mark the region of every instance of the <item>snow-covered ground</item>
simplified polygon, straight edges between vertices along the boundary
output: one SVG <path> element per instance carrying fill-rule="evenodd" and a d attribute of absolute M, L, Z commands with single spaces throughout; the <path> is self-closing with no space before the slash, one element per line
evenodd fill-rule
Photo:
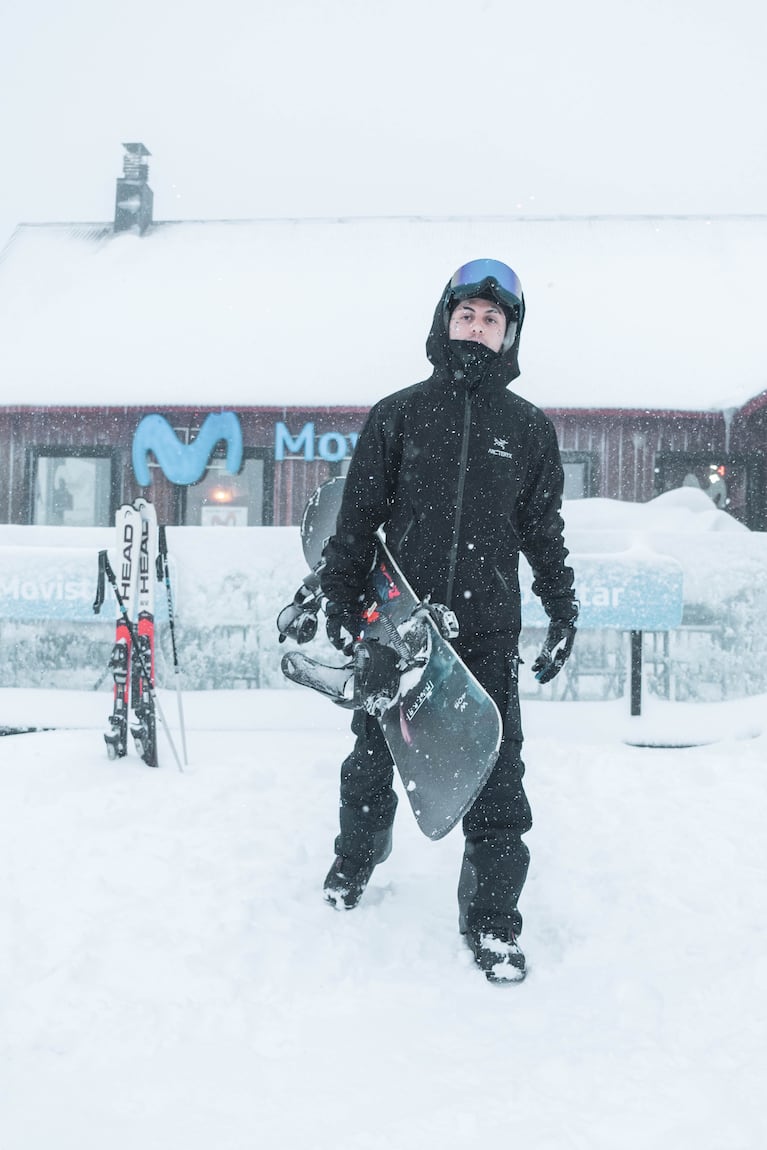
<path fill-rule="evenodd" d="M 1 722 L 54 726 L 47 732 L 0 738 L 0 1143 L 5 1150 L 250 1150 L 254 1147 L 309 1150 L 465 1150 L 466 1146 L 593 1150 L 757 1150 L 767 1138 L 761 1085 L 765 1073 L 767 913 L 766 697 L 710 706 L 654 703 L 639 720 L 629 719 L 627 703 L 527 703 L 527 785 L 535 816 L 531 873 L 522 902 L 530 975 L 523 985 L 494 988 L 476 971 L 457 934 L 455 888 L 461 848 L 460 831 L 435 845 L 421 835 L 403 801 L 395 830 L 395 849 L 355 912 L 340 915 L 322 903 L 319 886 L 331 860 L 336 821 L 338 763 L 351 744 L 344 713 L 306 691 L 204 693 L 186 698 L 190 762 L 181 774 L 166 751 L 161 769 L 150 771 L 135 756 L 109 763 L 103 747 L 104 694 L 0 691 Z M 718 741 L 686 749 L 638 749 L 623 740 L 669 728 Z M 174 695 L 163 694 L 165 712 L 174 720 Z"/>

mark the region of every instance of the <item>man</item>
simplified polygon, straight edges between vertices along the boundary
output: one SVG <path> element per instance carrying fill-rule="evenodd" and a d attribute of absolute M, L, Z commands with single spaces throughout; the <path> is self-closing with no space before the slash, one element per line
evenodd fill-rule
<path fill-rule="evenodd" d="M 517 678 L 521 606 L 518 576 L 518 553 L 526 555 L 534 575 L 533 587 L 551 620 L 546 642 L 532 669 L 542 683 L 553 678 L 571 651 L 577 612 L 560 511 L 564 477 L 553 425 L 541 411 L 506 388 L 519 374 L 517 358 L 525 307 L 519 279 L 507 265 L 482 258 L 458 269 L 440 298 L 425 348 L 434 370 L 429 379 L 381 400 L 370 412 L 351 461 L 335 533 L 326 548 L 321 590 L 327 597 L 327 630 L 333 644 L 344 651 L 359 632 L 360 597 L 374 556 L 376 529 L 383 524 L 387 542 L 417 594 L 453 608 L 461 628 L 455 649 L 498 705 L 503 721 L 503 741 L 493 773 L 463 820 L 465 848 L 458 889 L 459 927 L 482 970 L 491 981 L 517 981 L 525 976 L 525 959 L 517 941 L 523 924 L 517 903 L 527 875 L 529 852 L 521 837 L 531 826 L 531 813 L 523 787 L 522 737 Z M 397 799 L 392 787 L 392 761 L 376 720 L 358 710 L 351 725 L 357 741 L 341 772 L 340 831 L 335 844 L 336 858 L 324 884 L 325 899 L 340 910 L 356 907 L 374 869 L 390 852 Z"/>

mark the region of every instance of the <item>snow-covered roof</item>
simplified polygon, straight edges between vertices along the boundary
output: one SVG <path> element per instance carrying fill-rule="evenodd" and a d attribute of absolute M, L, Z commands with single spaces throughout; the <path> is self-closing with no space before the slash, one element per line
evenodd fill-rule
<path fill-rule="evenodd" d="M 701 218 L 649 217 L 448 219 L 392 218 L 172 222 L 155 224 L 146 235 L 114 234 L 108 225 L 20 225 L 0 257 L 0 402 L 7 405 L 363 405 L 429 374 L 424 345 L 436 300 L 454 269 L 471 258 L 490 256 L 512 264 L 522 280 L 528 306 L 516 390 L 542 407 L 718 410 L 741 405 L 767 387 L 767 356 L 762 338 L 767 237 L 766 216 Z"/>

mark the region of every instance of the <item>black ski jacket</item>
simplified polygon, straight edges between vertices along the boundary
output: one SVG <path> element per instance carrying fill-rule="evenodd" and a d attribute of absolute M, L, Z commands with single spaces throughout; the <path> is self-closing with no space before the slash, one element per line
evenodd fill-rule
<path fill-rule="evenodd" d="M 533 588 L 551 619 L 574 619 L 577 613 L 560 512 L 564 475 L 553 424 L 542 411 L 507 389 L 519 373 L 517 358 L 520 330 L 511 348 L 499 355 L 478 344 L 448 340 L 447 287 L 438 305 L 426 347 L 434 372 L 428 380 L 397 392 L 378 402 L 369 413 L 351 460 L 335 535 L 326 545 L 321 583 L 324 595 L 354 613 L 373 560 L 376 528 L 383 525 L 387 542 L 418 596 L 451 606 L 458 618 L 463 639 L 478 633 L 507 632 L 515 643 L 520 630 L 519 552 L 525 554 L 534 574 Z"/>

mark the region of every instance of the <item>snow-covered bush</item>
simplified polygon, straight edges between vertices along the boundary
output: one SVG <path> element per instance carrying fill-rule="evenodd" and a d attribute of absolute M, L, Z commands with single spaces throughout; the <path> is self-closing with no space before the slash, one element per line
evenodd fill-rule
<path fill-rule="evenodd" d="M 609 559 L 639 552 L 676 560 L 683 572 L 684 613 L 682 626 L 666 635 L 644 636 L 645 690 L 665 697 L 702 700 L 739 697 L 767 691 L 767 662 L 764 658 L 764 621 L 767 616 L 767 534 L 750 532 L 714 505 L 701 491 L 685 487 L 642 505 L 601 499 L 572 501 L 565 506 L 567 538 L 577 582 L 580 555 Z M 275 620 L 306 574 L 297 528 L 172 528 L 168 530 L 183 686 L 190 689 L 285 686 L 278 666 L 285 647 L 278 644 Z M 109 676 L 104 676 L 113 637 L 115 608 L 108 600 L 97 618 L 92 611 L 98 549 L 111 546 L 114 532 L 94 529 L 0 527 L 0 686 L 108 688 Z M 624 693 L 628 677 L 628 637 L 620 632 L 580 630 L 570 663 L 550 686 L 540 689 L 528 672 L 546 631 L 532 626 L 522 632 L 522 694 L 551 698 L 611 698 Z M 157 676 L 159 685 L 173 685 L 173 666 L 163 587 L 157 584 L 158 647 Z M 315 656 L 337 657 L 322 636 L 311 645 Z"/>

